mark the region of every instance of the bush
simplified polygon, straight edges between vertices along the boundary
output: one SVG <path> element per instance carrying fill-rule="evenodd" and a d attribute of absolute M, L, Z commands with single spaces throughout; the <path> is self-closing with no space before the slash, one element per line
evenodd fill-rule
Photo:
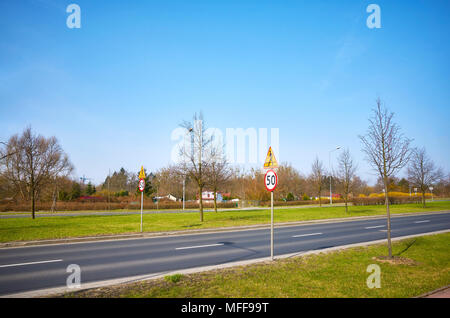
<path fill-rule="evenodd" d="M 175 274 L 173 275 L 168 275 L 164 277 L 165 280 L 169 282 L 176 283 L 180 281 L 183 276 L 182 274 Z"/>
<path fill-rule="evenodd" d="M 109 204 L 106 198 L 89 197 L 88 199 L 80 199 L 76 201 L 71 201 L 67 202 L 63 201 L 57 201 L 56 204 L 55 211 L 72 211 L 91 210 L 102 211 L 110 209 L 113 210 L 121 210 L 125 209 L 130 210 L 140 210 L 140 200 L 133 201 L 127 200 L 120 201 L 113 197 L 111 197 L 111 201 Z M 172 201 L 155 203 L 148 199 L 144 199 L 144 210 L 167 209 L 182 209 L 182 202 L 174 202 Z M 15 211 L 26 212 L 31 210 L 30 203 L 25 202 L 17 203 L 12 202 L 5 204 L 0 204 L 0 212 Z M 36 202 L 36 211 L 51 211 L 52 201 L 46 202 Z M 236 202 L 222 202 L 217 204 L 217 208 L 232 208 L 236 207 Z M 195 202 L 185 202 L 185 209 L 199 209 L 199 204 Z M 203 203 L 204 208 L 213 208 L 213 203 Z"/>
<path fill-rule="evenodd" d="M 298 201 L 274 201 L 274 206 L 287 206 L 306 205 L 318 205 L 320 201 L 316 200 L 304 200 L 300 201 L 296 200 Z M 270 206 L 271 202 L 269 201 L 261 201 L 260 204 L 262 206 Z M 344 201 L 343 199 L 333 198 L 333 203 L 343 203 Z M 325 198 L 321 199 L 321 204 L 328 204 L 330 203 L 328 198 L 326 199 Z"/>
<path fill-rule="evenodd" d="M 370 197 L 363 197 L 353 198 L 353 205 L 361 206 L 368 205 L 383 205 L 385 204 L 385 200 L 384 196 L 374 196 Z M 409 197 L 409 195 L 407 196 L 389 196 L 389 203 L 392 204 L 396 204 L 417 203 L 421 203 L 421 197 L 417 196 L 415 196 Z"/>
<path fill-rule="evenodd" d="M 290 192 L 287 194 L 286 201 L 294 201 L 294 199 L 295 199 L 293 194 Z"/>

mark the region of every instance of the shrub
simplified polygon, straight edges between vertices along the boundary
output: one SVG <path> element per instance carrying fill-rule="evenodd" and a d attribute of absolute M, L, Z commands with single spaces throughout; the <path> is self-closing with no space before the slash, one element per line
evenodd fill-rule
<path fill-rule="evenodd" d="M 286 201 L 294 201 L 294 199 L 295 199 L 293 194 L 290 192 L 287 194 Z"/>
<path fill-rule="evenodd" d="M 168 275 L 163 278 L 168 282 L 176 283 L 180 281 L 183 276 L 182 274 L 176 274 L 172 275 Z"/>
<path fill-rule="evenodd" d="M 384 196 L 380 197 L 381 196 L 371 196 L 373 197 L 369 197 L 361 198 L 363 197 L 354 198 L 353 201 L 353 205 L 363 206 L 366 205 L 383 205 L 385 204 L 385 200 Z M 389 196 L 389 203 L 392 204 L 397 204 L 416 203 L 420 203 L 421 201 L 421 197 L 417 196 L 415 196 L 409 197 L 409 195 L 407 196 Z"/>

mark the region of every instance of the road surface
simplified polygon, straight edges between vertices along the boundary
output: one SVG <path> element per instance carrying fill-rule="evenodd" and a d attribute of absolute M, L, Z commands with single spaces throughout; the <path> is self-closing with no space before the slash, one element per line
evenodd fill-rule
<path fill-rule="evenodd" d="M 157 273 L 266 257 L 270 257 L 270 229 L 265 229 L 249 230 L 148 238 L 81 243 L 64 244 L 0 249 L 0 296 L 22 292 L 59 287 L 65 287 L 67 278 L 70 274 L 65 271 L 70 264 L 78 264 L 81 269 L 81 283 L 84 283 Z M 386 239 L 386 218 L 279 227 L 275 229 L 275 255 L 279 255 L 314 250 L 382 239 Z M 392 237 L 397 237 L 450 229 L 450 211 L 434 214 L 392 217 Z"/>

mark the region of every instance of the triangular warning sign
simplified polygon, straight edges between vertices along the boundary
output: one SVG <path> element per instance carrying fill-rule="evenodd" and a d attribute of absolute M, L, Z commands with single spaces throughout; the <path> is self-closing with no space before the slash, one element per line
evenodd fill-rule
<path fill-rule="evenodd" d="M 145 175 L 144 169 L 142 165 L 141 168 L 139 175 L 139 179 L 145 179 L 146 176 Z"/>
<path fill-rule="evenodd" d="M 274 155 L 271 147 L 270 146 L 265 160 L 264 167 L 264 169 L 277 168 L 278 166 L 277 159 L 276 161 L 275 155 Z"/>

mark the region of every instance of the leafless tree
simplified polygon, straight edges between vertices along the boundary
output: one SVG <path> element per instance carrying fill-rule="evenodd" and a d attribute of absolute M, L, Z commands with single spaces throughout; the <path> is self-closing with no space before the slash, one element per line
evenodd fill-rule
<path fill-rule="evenodd" d="M 213 191 L 214 201 L 214 209 L 217 213 L 217 191 L 222 187 L 226 185 L 230 180 L 232 176 L 232 172 L 228 164 L 223 148 L 223 144 L 216 144 L 212 141 L 207 151 L 208 161 L 208 165 L 205 170 L 206 180 L 206 185 Z"/>
<path fill-rule="evenodd" d="M 24 131 L 21 136 L 16 134 L 10 138 L 7 144 L 7 153 L 14 154 L 5 158 L 5 176 L 16 186 L 17 190 L 21 192 L 23 196 L 31 201 L 31 206 L 32 218 L 35 219 L 35 205 L 36 197 L 40 191 L 44 186 L 53 182 L 57 176 L 66 175 L 70 174 L 74 168 L 55 137 L 46 138 L 42 136 L 33 134 L 31 127 L 27 127 Z"/>
<path fill-rule="evenodd" d="M 346 212 L 348 212 L 348 201 L 350 192 L 352 192 L 352 188 L 354 180 L 357 167 L 355 165 L 348 149 L 346 149 L 338 156 L 338 167 L 336 172 L 336 176 L 340 183 L 341 183 L 344 197 L 345 205 Z"/>
<path fill-rule="evenodd" d="M 195 114 L 192 122 L 185 121 L 181 126 L 185 128 L 190 133 L 191 139 L 191 146 L 187 150 L 184 146 L 179 149 L 182 160 L 180 161 L 179 168 L 180 173 L 187 176 L 197 184 L 198 189 L 199 205 L 200 220 L 202 223 L 204 219 L 203 214 L 203 206 L 202 193 L 207 181 L 204 171 L 207 166 L 207 156 L 204 155 L 211 141 L 211 137 L 206 134 L 206 126 L 203 120 L 203 116 L 200 112 L 200 115 Z"/>
<path fill-rule="evenodd" d="M 321 194 L 323 183 L 324 176 L 325 172 L 325 169 L 322 162 L 320 161 L 318 157 L 316 157 L 312 165 L 312 172 L 311 177 L 310 177 L 314 185 L 315 191 L 317 193 L 319 200 L 319 205 L 321 208 Z"/>
<path fill-rule="evenodd" d="M 389 112 L 386 108 L 382 106 L 380 98 L 376 100 L 377 107 L 373 111 L 373 115 L 369 120 L 369 126 L 366 135 L 359 137 L 363 145 L 362 151 L 365 153 L 367 160 L 372 167 L 379 175 L 383 181 L 385 196 L 385 202 L 387 214 L 387 238 L 388 242 L 389 258 L 392 258 L 391 235 L 391 230 L 388 187 L 388 179 L 401 169 L 408 163 L 411 153 L 410 146 L 411 140 L 407 138 L 401 133 L 400 128 L 393 120 L 394 113 Z"/>
<path fill-rule="evenodd" d="M 426 205 L 425 194 L 428 188 L 434 184 L 438 183 L 442 179 L 444 175 L 442 169 L 436 167 L 434 163 L 428 156 L 426 152 L 425 148 L 419 149 L 415 148 L 412 152 L 410 163 L 408 167 L 408 178 L 411 183 L 417 186 L 420 190 L 422 194 L 422 199 L 423 207 L 427 206 Z"/>

